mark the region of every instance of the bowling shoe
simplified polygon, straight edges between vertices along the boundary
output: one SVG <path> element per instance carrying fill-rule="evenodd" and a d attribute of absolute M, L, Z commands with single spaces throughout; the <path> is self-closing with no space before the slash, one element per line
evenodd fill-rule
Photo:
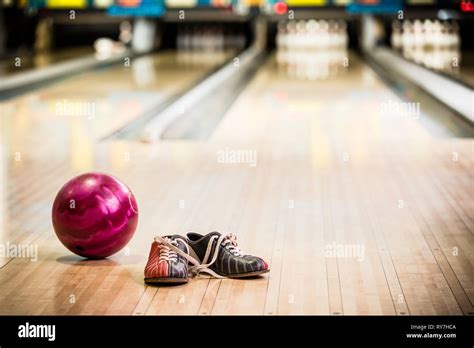
<path fill-rule="evenodd" d="M 195 274 L 206 273 L 218 278 L 228 277 L 229 278 L 241 278 L 259 275 L 269 272 L 269 266 L 262 258 L 246 254 L 238 247 L 236 235 L 232 234 L 223 235 L 218 232 L 212 232 L 204 236 L 193 232 L 187 233 L 187 241 L 190 248 L 190 254 L 199 262 L 199 266 L 193 265 L 190 266 L 190 272 Z"/>
<path fill-rule="evenodd" d="M 155 237 L 151 246 L 151 250 L 149 256 L 144 272 L 145 276 L 144 281 L 147 283 L 188 283 L 188 257 L 189 249 L 186 240 L 182 237 L 178 235 L 171 235 L 173 236 Z"/>

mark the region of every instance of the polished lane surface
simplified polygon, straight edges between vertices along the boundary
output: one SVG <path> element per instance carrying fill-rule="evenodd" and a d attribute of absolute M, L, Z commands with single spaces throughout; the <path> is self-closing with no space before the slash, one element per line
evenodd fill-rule
<path fill-rule="evenodd" d="M 74 89 L 75 93 L 99 93 L 99 101 L 118 94 L 114 108 L 100 112 L 88 123 L 80 118 L 68 118 L 67 122 L 54 115 L 21 113 L 2 118 L 2 164 L 3 198 L 0 203 L 4 239 L 37 245 L 39 256 L 35 263 L 26 258 L 7 259 L 0 271 L 0 313 L 5 314 L 241 314 L 467 314 L 473 311 L 474 283 L 472 268 L 474 260 L 472 172 L 474 167 L 472 138 L 439 137 L 431 133 L 422 123 L 423 114 L 398 114 L 389 106 L 402 102 L 358 57 L 351 57 L 346 71 L 327 76 L 293 63 L 282 68 L 273 57 L 259 71 L 228 111 L 209 139 L 204 141 L 172 140 L 148 144 L 114 139 L 101 143 L 84 141 L 84 134 L 102 134 L 115 127 L 114 118 L 126 122 L 133 103 L 150 89 L 136 87 L 134 98 L 127 98 L 131 92 L 121 92 L 124 83 L 133 81 L 132 77 L 105 80 L 99 71 Z M 50 207 L 56 191 L 70 176 L 89 170 L 100 170 L 116 175 L 128 184 L 137 198 L 140 214 L 139 228 L 129 247 L 107 260 L 86 261 L 69 253 L 57 240 L 50 224 Z M 235 232 L 244 251 L 262 256 L 270 262 L 271 271 L 268 276 L 250 280 L 193 279 L 184 287 L 153 287 L 143 285 L 143 270 L 154 234 L 186 233 L 189 229 L 204 233 L 214 230 Z M 66 81 L 45 95 L 55 102 L 65 97 L 60 90 L 68 85 Z M 41 145 L 50 141 L 55 144 L 43 152 Z M 57 137 L 56 141 L 45 137 L 49 131 Z M 16 149 L 21 149 L 20 160 L 15 160 Z M 179 69 L 168 77 L 171 84 Z"/>
<path fill-rule="evenodd" d="M 214 55 L 184 55 L 171 51 L 140 57 L 128 62 L 79 74 L 17 97 L 0 102 L 1 113 L 0 124 L 0 170 L 1 182 L 0 193 L 2 213 L 0 221 L 4 224 L 1 233 L 1 240 L 14 242 L 27 236 L 34 239 L 39 235 L 35 225 L 39 217 L 50 209 L 50 197 L 42 196 L 45 191 L 57 189 L 58 182 L 50 180 L 57 177 L 63 180 L 73 172 L 81 172 L 94 167 L 97 159 L 100 163 L 121 162 L 130 155 L 126 148 L 119 148 L 112 154 L 98 150 L 97 145 L 101 138 L 109 134 L 139 116 L 149 108 L 186 89 L 228 58 L 230 54 Z M 8 262 L 8 258 L 1 257 L 0 265 Z"/>
<path fill-rule="evenodd" d="M 75 59 L 93 55 L 94 51 L 93 47 L 86 47 L 71 48 L 50 52 L 43 52 L 32 54 L 28 54 L 24 55 L 20 54 L 4 59 L 0 60 L 0 77 L 8 77 L 21 72 L 27 72 L 42 69 L 54 65 L 54 64 L 69 61 Z"/>

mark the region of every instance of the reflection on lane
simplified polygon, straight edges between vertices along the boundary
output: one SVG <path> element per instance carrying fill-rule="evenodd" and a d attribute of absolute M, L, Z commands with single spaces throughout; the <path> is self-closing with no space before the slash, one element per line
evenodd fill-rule
<path fill-rule="evenodd" d="M 437 71 L 443 72 L 452 75 L 459 75 L 461 60 L 461 52 L 458 50 L 453 48 L 441 49 L 432 49 L 410 48 L 405 48 L 403 52 L 404 57 L 415 62 L 415 63 L 423 65 L 428 68 Z"/>
<path fill-rule="evenodd" d="M 276 49 L 277 47 L 276 59 L 280 70 L 286 73 L 289 77 L 301 80 L 322 80 L 338 74 L 345 71 L 349 65 L 348 50 L 348 39 L 347 26 L 345 22 L 341 20 L 316 20 L 312 19 L 307 21 L 302 20 L 296 21 L 280 22 L 278 25 L 278 30 L 276 38 Z"/>
<path fill-rule="evenodd" d="M 149 106 L 185 89 L 229 57 L 221 56 L 219 61 L 213 56 L 200 55 L 200 61 L 209 63 L 196 64 L 182 61 L 175 52 L 164 52 L 159 54 L 143 57 L 111 67 L 80 74 L 17 97 L 0 102 L 0 242 L 23 243 L 32 243 L 51 227 L 49 218 L 51 201 L 59 187 L 69 178 L 78 173 L 92 170 L 107 171 L 120 176 L 134 164 L 135 159 L 129 143 L 117 141 L 109 144 L 100 144 L 98 140 L 143 113 Z M 0 267 L 10 260 L 0 255 Z"/>
<path fill-rule="evenodd" d="M 392 23 L 391 44 L 393 49 L 400 52 L 405 58 L 432 70 L 448 74 L 471 84 L 474 84 L 474 74 L 472 74 L 473 59 L 471 52 L 461 51 L 461 40 L 459 30 L 459 25 L 454 21 L 444 21 L 425 19 L 424 21 L 417 19 L 415 20 L 395 21 Z"/>
<path fill-rule="evenodd" d="M 41 69 L 52 65 L 56 63 L 88 56 L 94 53 L 93 47 L 80 47 L 78 48 L 70 48 L 54 52 L 50 52 L 46 51 L 33 54 L 27 53 L 17 55 L 0 61 L 0 76 L 3 77 L 10 76 L 19 72 L 30 71 L 36 69 Z"/>
<path fill-rule="evenodd" d="M 345 72 L 349 65 L 348 51 L 345 49 L 331 49 L 333 50 L 318 51 L 284 52 L 278 51 L 276 57 L 277 62 L 280 69 L 279 70 L 284 72 L 291 78 L 302 80 L 323 80 L 339 74 Z"/>
<path fill-rule="evenodd" d="M 82 143 L 81 147 L 91 147 L 97 139 L 106 135 L 132 120 L 160 101 L 187 88 L 213 68 L 227 59 L 228 55 L 220 55 L 218 60 L 214 55 L 199 55 L 200 62 L 210 62 L 198 65 L 183 59 L 174 52 L 165 52 L 156 55 L 141 57 L 129 62 L 125 60 L 122 65 L 101 69 L 74 76 L 40 90 L 34 91 L 1 103 L 3 120 L 0 130 L 2 144 L 7 148 L 7 155 L 13 146 L 19 151 L 29 154 L 33 157 L 42 156 L 47 153 L 51 156 L 63 156 L 65 152 L 72 148 L 76 139 Z"/>

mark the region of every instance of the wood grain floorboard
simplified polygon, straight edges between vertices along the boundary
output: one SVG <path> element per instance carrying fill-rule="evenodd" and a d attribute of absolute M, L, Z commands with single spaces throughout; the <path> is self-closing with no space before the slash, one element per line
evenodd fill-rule
<path fill-rule="evenodd" d="M 380 105 L 389 100 L 402 101 L 366 66 L 354 56 L 348 72 L 324 81 L 298 81 L 277 68 L 273 55 L 236 99 L 209 139 L 200 141 L 173 140 L 151 143 L 114 139 L 98 141 L 104 135 L 136 117 L 151 100 L 145 87 L 136 85 L 130 71 L 121 69 L 83 76 L 1 103 L 3 113 L 0 123 L 0 241 L 37 247 L 39 260 L 5 256 L 0 257 L 0 314 L 48 314 L 217 315 L 244 314 L 267 315 L 468 315 L 473 313 L 474 289 L 474 166 L 473 139 L 433 136 L 416 118 L 384 116 Z M 140 214 L 138 229 L 128 247 L 106 260 L 88 261 L 70 254 L 58 241 L 51 226 L 50 207 L 57 191 L 69 177 L 89 170 L 109 172 L 125 181 L 137 197 Z M 204 234 L 214 230 L 236 233 L 243 251 L 266 258 L 272 272 L 256 279 L 211 279 L 203 275 L 179 286 L 148 286 L 143 283 L 143 271 L 154 235 L 184 234 L 192 230 Z M 148 88 L 155 98 L 172 94 L 211 67 L 180 70 L 172 55 L 154 60 L 157 69 L 171 68 Z M 96 102 L 99 111 L 94 120 L 60 117 L 50 111 L 57 101 L 73 97 Z M 256 155 L 256 164 L 219 162 L 220 151 L 249 151 Z M 125 107 L 113 93 L 114 89 L 130 93 L 144 103 Z M 346 251 L 335 255 L 328 253 L 334 245 Z M 21 162 L 14 161 L 17 151 L 23 155 Z M 114 74 L 120 77 L 120 84 L 114 87 Z M 84 89 L 92 81 L 95 88 Z"/>

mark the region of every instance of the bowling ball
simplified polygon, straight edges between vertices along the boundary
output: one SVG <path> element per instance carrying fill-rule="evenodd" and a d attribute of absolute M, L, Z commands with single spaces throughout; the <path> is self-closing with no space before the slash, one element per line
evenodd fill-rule
<path fill-rule="evenodd" d="M 107 257 L 121 250 L 131 239 L 136 229 L 138 221 L 138 207 L 134 196 L 128 187 L 118 179 L 109 175 L 100 173 L 86 173 L 73 178 L 62 187 L 57 194 L 52 207 L 52 223 L 57 236 L 64 246 L 77 255 L 92 259 L 98 259 Z"/>

